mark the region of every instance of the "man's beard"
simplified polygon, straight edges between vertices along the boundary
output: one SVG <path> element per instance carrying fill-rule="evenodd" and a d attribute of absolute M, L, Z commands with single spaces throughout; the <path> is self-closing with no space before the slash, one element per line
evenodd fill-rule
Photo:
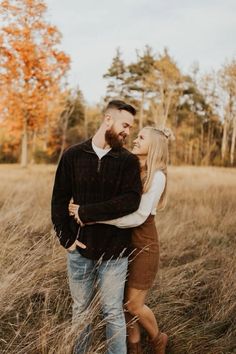
<path fill-rule="evenodd" d="M 124 133 L 124 135 L 120 135 L 115 132 L 112 126 L 111 129 L 106 131 L 105 134 L 105 140 L 110 147 L 115 150 L 117 150 L 121 148 L 124 145 L 126 136 Z M 119 138 L 119 136 L 121 137 L 123 138 Z"/>

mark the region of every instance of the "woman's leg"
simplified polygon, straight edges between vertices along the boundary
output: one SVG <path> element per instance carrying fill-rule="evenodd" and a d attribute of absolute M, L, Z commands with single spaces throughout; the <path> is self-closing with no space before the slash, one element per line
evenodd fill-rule
<path fill-rule="evenodd" d="M 138 321 L 138 319 L 134 316 L 132 316 L 126 309 L 125 314 L 125 316 L 127 328 L 127 334 L 128 342 L 131 343 L 137 343 L 141 341 L 141 337 L 140 328 Z"/>
<path fill-rule="evenodd" d="M 127 287 L 126 291 L 125 302 L 125 307 L 130 315 L 133 319 L 137 318 L 138 322 L 136 321 L 132 326 L 132 318 L 131 321 L 131 325 L 127 328 L 128 336 L 128 341 L 134 343 L 140 341 L 140 332 L 139 323 L 146 330 L 152 340 L 155 338 L 159 332 L 159 330 L 156 319 L 151 309 L 146 305 L 145 306 L 145 301 L 148 290 L 140 290 L 133 288 Z M 128 314 L 127 317 L 128 319 Z"/>

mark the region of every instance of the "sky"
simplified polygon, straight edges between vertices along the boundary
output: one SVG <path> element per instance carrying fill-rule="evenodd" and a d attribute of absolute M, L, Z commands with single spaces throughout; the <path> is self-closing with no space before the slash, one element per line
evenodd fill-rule
<path fill-rule="evenodd" d="M 128 64 L 136 59 L 136 50 L 142 51 L 146 44 L 150 45 L 155 53 L 161 53 L 166 46 L 181 70 L 185 73 L 190 72 L 194 63 L 198 63 L 201 73 L 217 70 L 227 61 L 236 56 L 236 0 L 110 0 L 45 0 L 48 7 L 47 19 L 59 29 L 62 34 L 61 48 L 72 58 L 71 68 L 68 78 L 71 87 L 79 87 L 82 91 L 86 101 L 90 104 L 98 103 L 105 94 L 107 82 L 103 77 L 111 64 L 117 48 L 120 48 L 124 61 Z"/>

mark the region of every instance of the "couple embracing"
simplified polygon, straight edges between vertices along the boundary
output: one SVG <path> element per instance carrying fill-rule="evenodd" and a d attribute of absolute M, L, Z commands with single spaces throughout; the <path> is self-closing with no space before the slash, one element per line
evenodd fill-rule
<path fill-rule="evenodd" d="M 104 112 L 102 123 L 93 137 L 86 141 L 68 148 L 64 153 L 57 168 L 52 197 L 52 221 L 61 244 L 67 251 L 67 264 L 70 290 L 73 301 L 73 324 L 83 327 L 75 341 L 74 354 L 88 354 L 92 331 L 92 323 L 88 320 L 92 302 L 97 292 L 99 293 L 102 311 L 106 326 L 107 354 L 142 353 L 140 341 L 140 325 L 144 328 L 149 336 L 151 345 L 155 354 L 164 354 L 168 336 L 160 331 L 153 312 L 145 303 L 146 296 L 154 281 L 159 262 L 159 241 L 155 223 L 156 208 L 163 208 L 166 198 L 168 146 L 169 131 L 150 127 L 143 127 L 134 141 L 132 152 L 122 147 L 133 125 L 136 112 L 134 107 L 120 100 L 114 100 L 109 102 Z"/>

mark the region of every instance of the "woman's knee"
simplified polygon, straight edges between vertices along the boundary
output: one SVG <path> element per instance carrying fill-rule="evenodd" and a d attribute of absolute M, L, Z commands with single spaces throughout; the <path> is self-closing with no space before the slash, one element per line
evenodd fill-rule
<path fill-rule="evenodd" d="M 125 305 L 125 310 L 129 312 L 130 314 L 134 316 L 138 316 L 140 313 L 142 309 L 143 305 L 138 302 L 134 301 L 128 301 Z"/>

